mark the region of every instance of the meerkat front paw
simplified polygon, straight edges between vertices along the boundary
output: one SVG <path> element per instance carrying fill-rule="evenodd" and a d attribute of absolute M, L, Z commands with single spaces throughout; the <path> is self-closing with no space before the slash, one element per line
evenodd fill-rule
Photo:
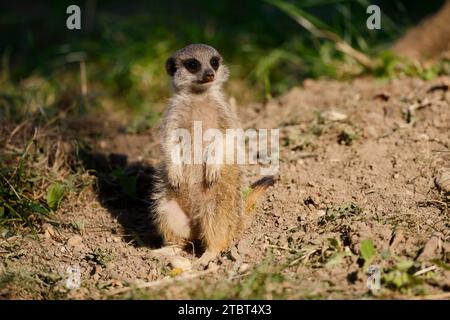
<path fill-rule="evenodd" d="M 202 255 L 193 265 L 193 269 L 196 270 L 203 270 L 208 267 L 208 266 L 210 262 L 218 257 L 218 253 L 206 250 Z"/>
<path fill-rule="evenodd" d="M 178 190 L 180 187 L 182 179 L 182 167 L 180 166 L 174 166 L 168 169 L 168 180 L 170 185 L 176 190 Z"/>
<path fill-rule="evenodd" d="M 213 165 L 207 164 L 205 170 L 205 182 L 208 187 L 209 187 L 216 183 L 220 177 L 221 167 L 220 165 Z"/>

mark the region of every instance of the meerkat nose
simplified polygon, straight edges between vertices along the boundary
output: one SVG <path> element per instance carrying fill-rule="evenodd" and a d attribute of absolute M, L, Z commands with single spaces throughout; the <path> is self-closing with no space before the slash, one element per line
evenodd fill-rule
<path fill-rule="evenodd" d="M 203 81 L 206 82 L 210 82 L 214 80 L 214 74 L 213 70 L 209 69 L 205 70 L 205 71 L 203 75 Z"/>

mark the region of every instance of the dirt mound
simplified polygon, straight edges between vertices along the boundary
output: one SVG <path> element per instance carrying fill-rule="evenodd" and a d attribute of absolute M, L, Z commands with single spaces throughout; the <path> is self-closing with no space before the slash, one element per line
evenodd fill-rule
<path fill-rule="evenodd" d="M 400 55 L 419 60 L 436 60 L 444 57 L 450 60 L 450 25 L 448 22 L 450 18 L 450 1 L 447 1 L 438 12 L 431 16 L 426 18 L 415 27 L 410 30 L 401 38 L 397 41 L 393 48 L 396 53 Z"/>

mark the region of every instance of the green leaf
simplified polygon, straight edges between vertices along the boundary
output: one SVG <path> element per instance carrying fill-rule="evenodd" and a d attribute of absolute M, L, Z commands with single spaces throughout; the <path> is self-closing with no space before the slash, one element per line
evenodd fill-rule
<path fill-rule="evenodd" d="M 407 271 L 414 265 L 414 261 L 410 260 L 399 260 L 396 265 L 399 270 L 402 271 Z"/>
<path fill-rule="evenodd" d="M 360 254 L 365 263 L 364 262 L 365 267 L 372 262 L 376 254 L 376 251 L 373 243 L 372 240 L 369 239 L 361 241 L 360 250 Z"/>
<path fill-rule="evenodd" d="M 58 208 L 64 195 L 65 190 L 63 185 L 62 185 L 58 183 L 53 183 L 48 189 L 46 198 L 49 208 L 54 211 Z"/>
<path fill-rule="evenodd" d="M 334 238 L 328 238 L 327 241 L 328 241 L 331 248 L 335 250 L 340 251 L 341 247 L 340 245 L 340 241 L 338 239 Z"/>
<path fill-rule="evenodd" d="M 49 214 L 49 210 L 44 206 L 36 202 L 31 202 L 28 204 L 28 208 L 34 212 L 40 214 L 44 215 L 48 215 Z"/>

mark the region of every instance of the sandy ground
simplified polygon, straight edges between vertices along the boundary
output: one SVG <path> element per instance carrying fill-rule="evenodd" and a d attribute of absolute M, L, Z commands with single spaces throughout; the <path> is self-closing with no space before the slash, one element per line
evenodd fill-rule
<path fill-rule="evenodd" d="M 86 166 L 91 169 L 92 188 L 87 188 L 78 194 L 71 194 L 57 214 L 58 224 L 44 224 L 37 234 L 0 238 L 0 272 L 9 276 L 0 285 L 0 298 L 73 298 L 77 299 L 132 298 L 322 298 L 450 298 L 450 260 L 449 197 L 436 187 L 435 176 L 450 166 L 450 100 L 449 79 L 442 78 L 427 82 L 415 78 L 382 82 L 370 79 L 361 79 L 350 82 L 306 81 L 303 88 L 296 88 L 264 105 L 258 103 L 236 107 L 245 128 L 280 128 L 281 162 L 279 178 L 256 207 L 252 222 L 236 245 L 203 271 L 188 271 L 195 258 L 191 251 L 157 251 L 159 239 L 150 223 L 148 205 L 151 183 L 149 177 L 160 156 L 153 131 L 145 134 L 126 134 L 119 128 L 104 133 L 101 125 L 94 126 L 99 135 L 86 136 L 97 152 L 87 155 Z M 381 289 L 371 292 L 365 285 L 368 277 L 360 251 L 361 241 L 371 239 L 377 251 L 370 263 L 381 269 Z M 78 267 L 81 275 L 81 288 L 68 290 L 66 286 L 68 266 Z M 122 187 L 136 176 L 138 200 L 129 200 L 114 182 L 120 179 Z M 251 167 L 248 175 L 249 183 L 258 179 L 258 168 Z M 114 181 L 107 183 L 113 168 L 121 168 Z"/>

